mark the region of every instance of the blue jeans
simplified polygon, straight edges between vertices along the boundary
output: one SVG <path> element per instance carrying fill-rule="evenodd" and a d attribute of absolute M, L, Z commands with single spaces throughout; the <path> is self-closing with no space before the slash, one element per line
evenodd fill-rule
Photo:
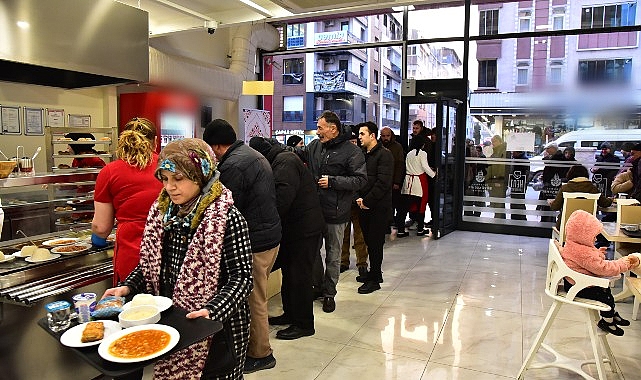
<path fill-rule="evenodd" d="M 323 232 L 323 236 L 325 245 L 326 256 L 325 261 L 325 272 L 323 282 L 323 293 L 324 297 L 335 297 L 336 293 L 336 286 L 339 278 L 341 253 L 342 249 L 342 243 L 344 235 L 344 231 L 347 224 L 348 223 L 332 224 L 327 223 Z"/>

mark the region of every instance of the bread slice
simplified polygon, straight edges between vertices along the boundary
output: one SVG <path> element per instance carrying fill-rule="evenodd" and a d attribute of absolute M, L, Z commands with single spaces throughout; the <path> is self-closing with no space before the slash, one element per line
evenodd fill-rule
<path fill-rule="evenodd" d="M 86 325 L 81 337 L 81 342 L 84 343 L 92 342 L 102 340 L 104 336 L 104 326 L 103 322 L 88 322 Z"/>

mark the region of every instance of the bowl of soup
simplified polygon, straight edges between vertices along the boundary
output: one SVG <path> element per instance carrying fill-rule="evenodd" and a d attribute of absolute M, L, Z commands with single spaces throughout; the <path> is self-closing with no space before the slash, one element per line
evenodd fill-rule
<path fill-rule="evenodd" d="M 140 306 L 134 306 L 122 311 L 119 315 L 119 322 L 122 328 L 126 328 L 140 325 L 157 323 L 160 319 L 160 311 L 156 306 L 148 305 L 142 305 Z"/>

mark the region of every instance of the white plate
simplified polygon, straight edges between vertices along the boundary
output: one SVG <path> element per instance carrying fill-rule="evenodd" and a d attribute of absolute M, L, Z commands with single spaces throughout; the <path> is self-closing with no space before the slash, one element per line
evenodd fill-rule
<path fill-rule="evenodd" d="M 159 310 L 161 312 L 165 311 L 170 308 L 173 304 L 173 303 L 172 299 L 167 297 L 161 296 L 153 296 L 156 303 L 156 305 L 155 305 Z M 124 304 L 122 308 L 123 310 L 127 310 L 128 308 L 132 306 L 130 301 L 129 303 Z"/>
<path fill-rule="evenodd" d="M 41 244 L 48 246 L 56 246 L 67 245 L 71 245 L 78 241 L 80 239 L 71 237 L 69 238 L 58 238 L 50 240 L 45 241 Z"/>
<path fill-rule="evenodd" d="M 52 254 L 53 253 L 65 255 L 72 255 L 80 253 L 86 251 L 92 247 L 92 245 L 87 243 L 81 242 L 77 242 L 70 245 L 59 246 L 51 249 Z M 71 251 L 64 251 L 70 246 L 82 247 L 82 249 Z"/>
<path fill-rule="evenodd" d="M 0 263 L 10 262 L 10 261 L 14 260 L 16 256 L 10 255 L 5 255 L 5 258 L 2 260 L 0 260 Z"/>
<path fill-rule="evenodd" d="M 103 359 L 114 362 L 123 363 L 131 363 L 144 361 L 163 355 L 169 351 L 179 342 L 180 336 L 179 332 L 174 328 L 170 326 L 158 324 L 148 324 L 128 328 L 115 333 L 107 337 L 105 337 L 98 347 L 98 353 Z M 122 358 L 114 356 L 109 353 L 109 346 L 116 340 L 130 333 L 150 329 L 164 331 L 170 334 L 170 342 L 165 348 L 150 355 L 138 358 Z"/>
<path fill-rule="evenodd" d="M 73 327 L 66 331 L 60 338 L 60 342 L 64 345 L 70 347 L 84 347 L 97 345 L 101 343 L 102 339 L 97 341 L 82 343 L 81 339 L 86 323 L 84 323 Z M 122 329 L 119 323 L 115 321 L 107 320 L 100 320 L 104 325 L 104 337 L 103 339 L 121 330 Z"/>
<path fill-rule="evenodd" d="M 31 256 L 25 258 L 26 261 L 30 263 L 37 263 L 44 262 L 59 258 L 62 255 L 58 254 L 50 254 L 52 255 L 48 258 L 43 260 L 33 260 Z"/>

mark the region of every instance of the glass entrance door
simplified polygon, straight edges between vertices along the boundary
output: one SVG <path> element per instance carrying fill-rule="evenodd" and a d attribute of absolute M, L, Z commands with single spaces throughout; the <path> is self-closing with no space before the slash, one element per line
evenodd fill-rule
<path fill-rule="evenodd" d="M 425 128 L 429 131 L 428 135 L 431 140 L 428 150 L 428 161 L 431 168 L 436 171 L 436 177 L 428 179 L 428 208 L 425 220 L 429 220 L 427 225 L 430 226 L 433 238 L 437 239 L 456 229 L 457 221 L 457 213 L 459 209 L 456 195 L 458 187 L 456 183 L 456 135 L 459 114 L 457 106 L 463 102 L 443 97 L 425 97 L 422 102 L 406 103 L 408 119 L 408 135 L 411 140 L 412 124 L 417 120 L 423 121 Z"/>

